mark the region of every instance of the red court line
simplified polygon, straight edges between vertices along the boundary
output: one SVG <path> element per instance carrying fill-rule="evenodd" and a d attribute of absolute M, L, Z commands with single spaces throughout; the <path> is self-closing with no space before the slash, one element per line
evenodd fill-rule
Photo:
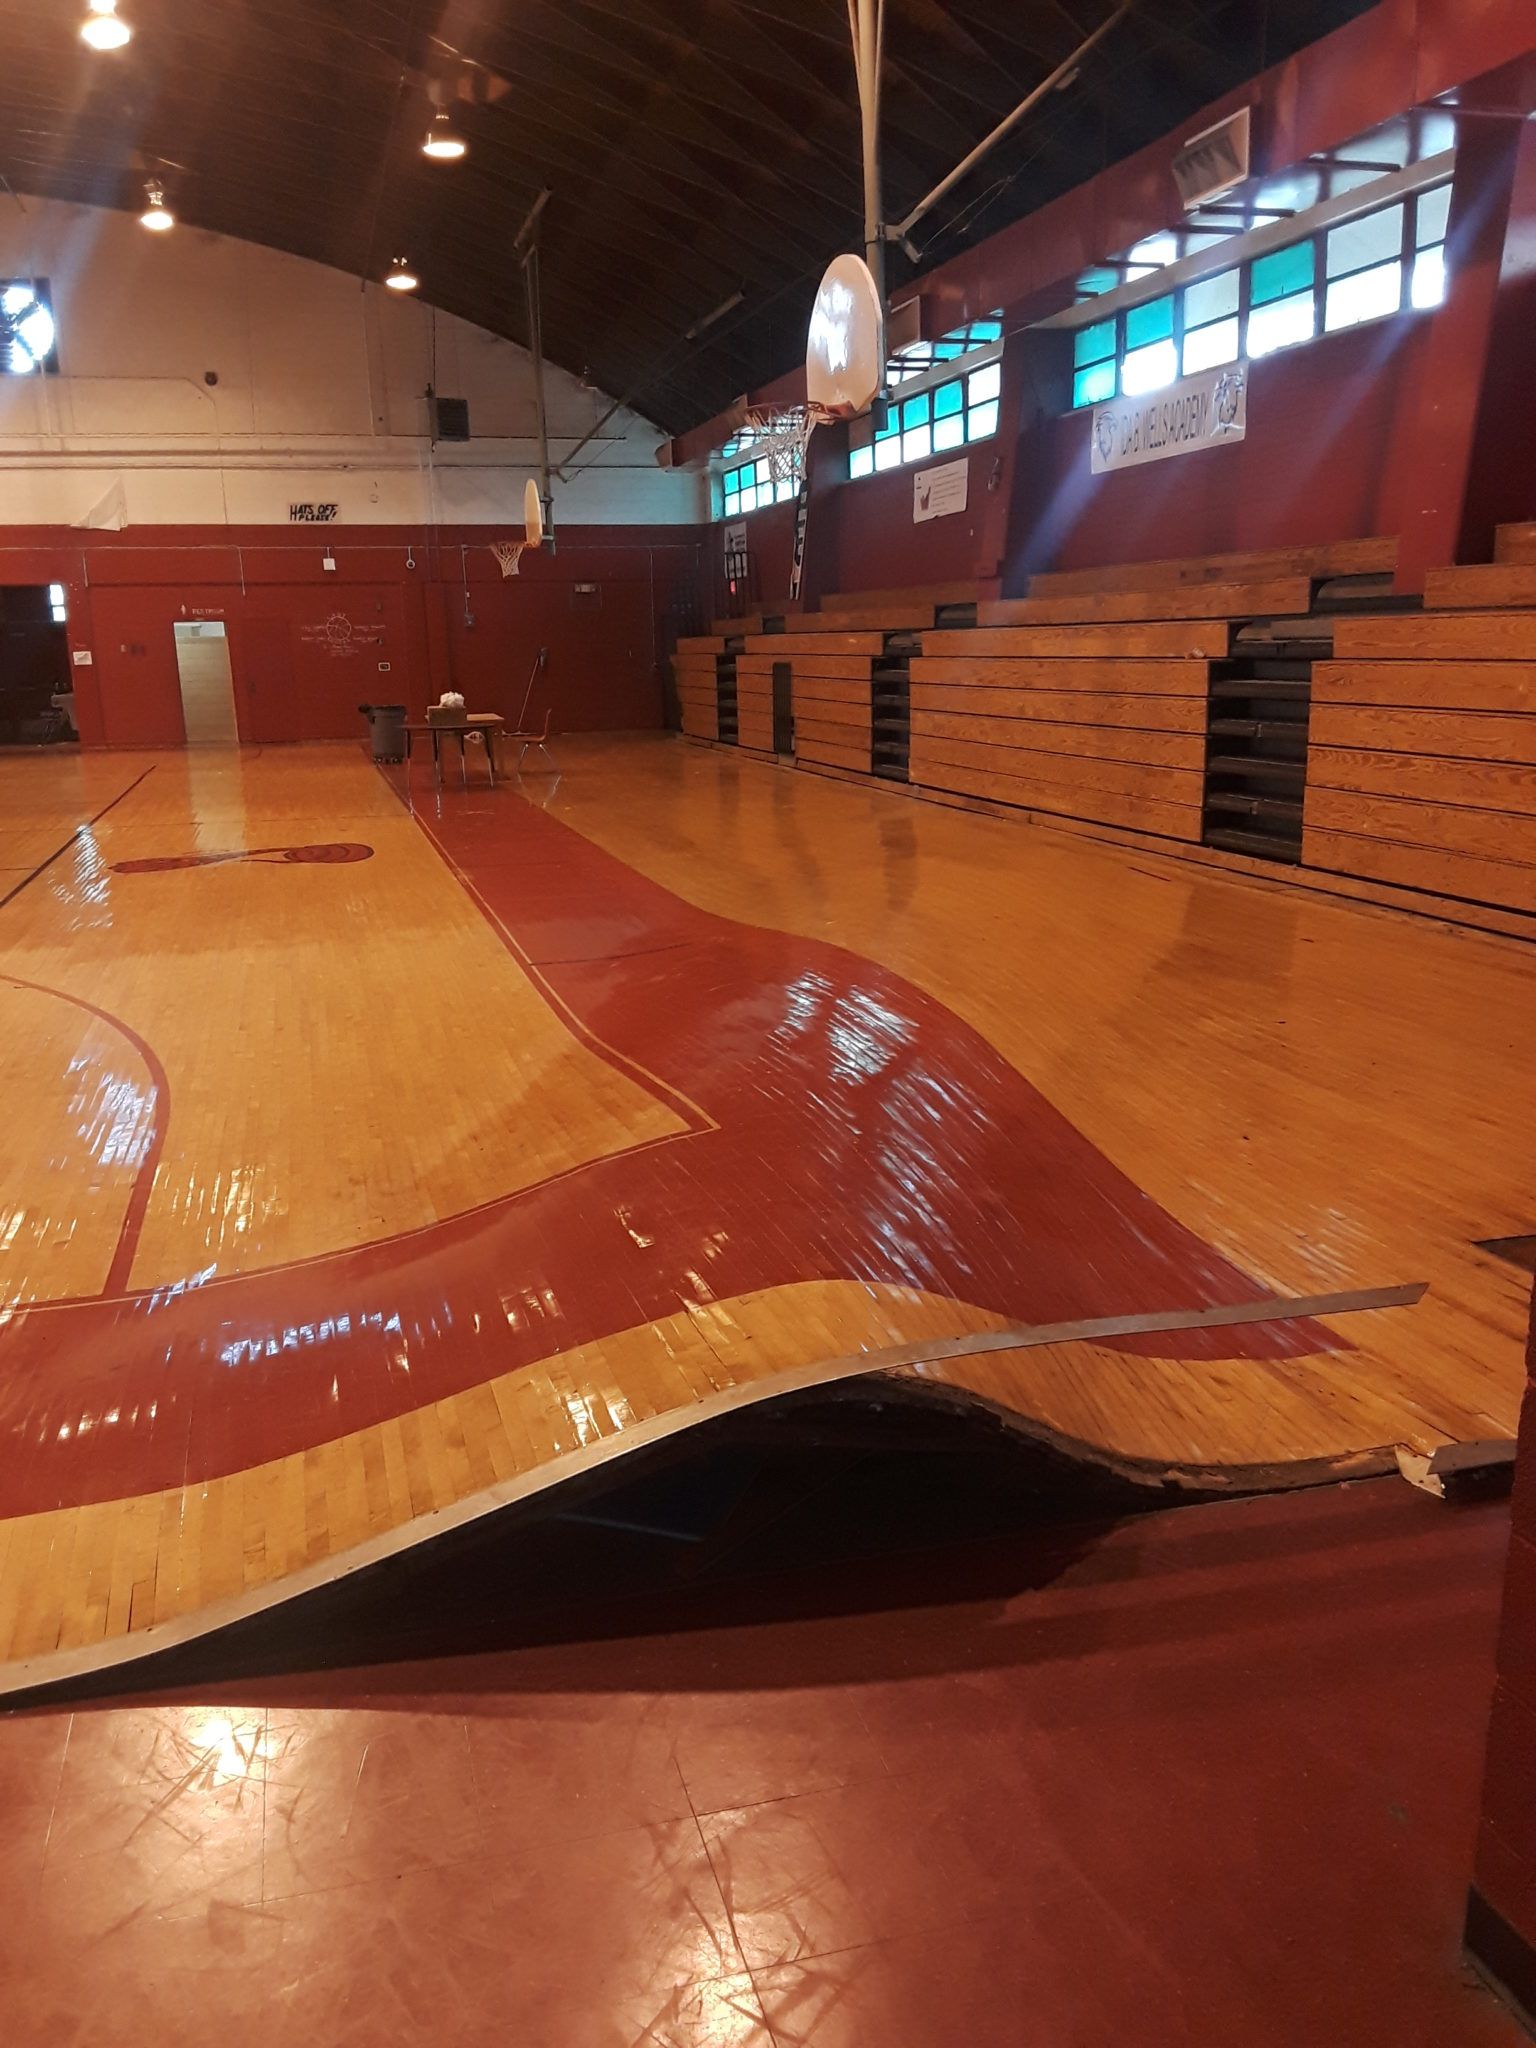
<path fill-rule="evenodd" d="M 7 985 L 46 995 L 91 1015 L 121 1035 L 141 1057 L 150 1076 L 152 1090 L 149 1137 L 138 1168 L 120 1228 L 117 1244 L 101 1293 L 104 1297 L 122 1295 L 128 1287 L 131 1270 L 141 1237 L 157 1169 L 163 1151 L 169 1101 L 169 1083 L 163 1065 L 148 1042 L 120 1017 L 67 991 L 23 979 L 8 973 L 0 973 L 0 980 Z"/>

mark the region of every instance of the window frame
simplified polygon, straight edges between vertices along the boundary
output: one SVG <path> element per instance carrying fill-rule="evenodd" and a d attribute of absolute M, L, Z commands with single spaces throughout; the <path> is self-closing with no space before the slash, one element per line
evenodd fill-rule
<path fill-rule="evenodd" d="M 933 460 L 956 460 L 970 448 L 994 437 L 1001 429 L 1001 366 L 1005 345 L 1001 339 L 946 361 L 890 389 L 883 401 L 851 422 L 846 482 L 854 483 Z M 904 425 L 905 409 L 913 400 L 929 398 L 927 425 L 929 447 L 926 453 L 905 454 L 904 445 L 907 430 Z M 992 396 L 971 402 L 970 378 L 993 365 L 999 365 L 998 392 Z M 940 419 L 961 421 L 961 437 L 942 448 L 935 445 L 934 434 Z M 937 409 L 937 394 L 951 385 L 960 388 L 960 406 L 941 415 Z M 972 433 L 973 416 L 990 414 L 993 422 L 982 432 Z M 888 409 L 887 424 L 877 431 L 873 417 L 883 403 Z M 876 450 L 895 443 L 897 456 L 882 463 Z"/>
<path fill-rule="evenodd" d="M 1079 300 L 1080 319 L 1070 323 L 1051 321 L 1072 336 L 1069 412 L 1084 412 L 1124 395 L 1130 315 L 1165 296 L 1173 297 L 1176 379 L 1224 367 L 1214 363 L 1201 370 L 1185 370 L 1186 339 L 1235 317 L 1238 349 L 1229 362 L 1252 362 L 1251 325 L 1263 308 L 1311 299 L 1312 333 L 1263 351 L 1264 355 L 1283 352 L 1378 320 L 1430 311 L 1444 299 L 1444 284 L 1436 296 L 1414 297 L 1418 266 L 1439 252 L 1443 270 L 1449 225 L 1449 205 L 1441 234 L 1421 240 L 1421 217 L 1452 185 L 1455 165 L 1448 154 L 1420 161 L 1422 167 L 1435 166 L 1422 183 L 1403 184 L 1379 193 L 1375 203 L 1317 220 L 1288 235 L 1261 228 L 1262 242 L 1245 253 L 1232 248 L 1225 262 L 1216 261 L 1217 245 L 1211 247 L 1212 263 L 1176 283 L 1136 292 L 1127 302 L 1106 309 L 1102 303 L 1108 292 L 1085 290 Z M 1328 241 L 1334 231 L 1401 207 L 1397 256 L 1381 255 L 1328 276 Z M 1334 327 L 1328 325 L 1329 287 L 1395 262 L 1399 265 L 1396 304 Z M 1311 289 L 1283 293 L 1255 307 L 1253 295 L 1254 265 L 1308 244 L 1313 252 Z M 1230 269 L 1238 279 L 1238 311 L 1189 325 L 1185 295 Z M 1078 355 L 1079 337 L 1103 327 L 1113 330 L 1114 351 L 1083 362 Z M 1089 378 L 1112 385 L 1107 393 L 1084 394 L 1084 384 Z"/>

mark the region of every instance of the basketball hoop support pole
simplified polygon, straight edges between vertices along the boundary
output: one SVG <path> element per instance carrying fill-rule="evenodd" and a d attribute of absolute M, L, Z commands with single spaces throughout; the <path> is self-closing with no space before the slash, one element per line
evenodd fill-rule
<path fill-rule="evenodd" d="M 881 80 L 883 61 L 885 0 L 847 0 L 850 28 L 860 106 L 864 201 L 864 255 L 878 290 L 883 315 L 885 303 L 885 247 L 887 236 L 884 224 L 880 143 Z"/>
<path fill-rule="evenodd" d="M 542 334 L 542 317 L 538 231 L 539 218 L 551 194 L 546 188 L 535 202 L 514 244 L 520 250 L 525 287 L 530 353 L 532 361 L 539 447 L 540 496 L 543 508 L 546 545 L 551 553 L 555 552 Z"/>

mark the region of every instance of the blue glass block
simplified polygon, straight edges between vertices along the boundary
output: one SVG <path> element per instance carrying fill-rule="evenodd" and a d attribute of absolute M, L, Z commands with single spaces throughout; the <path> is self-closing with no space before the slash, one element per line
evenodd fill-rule
<path fill-rule="evenodd" d="M 1169 339 L 1173 332 L 1174 299 L 1172 293 L 1155 300 L 1129 309 L 1125 314 L 1127 352 Z"/>
<path fill-rule="evenodd" d="M 1078 407 L 1105 402 L 1116 396 L 1117 375 L 1115 362 L 1110 361 L 1094 365 L 1077 373 L 1074 379 L 1073 404 Z"/>
<path fill-rule="evenodd" d="M 1251 265 L 1250 299 L 1252 305 L 1259 306 L 1311 288 L 1315 273 L 1315 245 L 1310 241 L 1304 241 L 1255 259 Z"/>

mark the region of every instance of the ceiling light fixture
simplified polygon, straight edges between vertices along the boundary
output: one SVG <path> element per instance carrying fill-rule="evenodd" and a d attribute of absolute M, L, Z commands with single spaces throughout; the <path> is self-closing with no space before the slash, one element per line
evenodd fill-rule
<path fill-rule="evenodd" d="M 418 289 L 419 281 L 411 270 L 406 258 L 401 256 L 394 258 L 391 269 L 384 279 L 386 287 L 397 292 L 406 293 L 413 292 Z"/>
<path fill-rule="evenodd" d="M 175 226 L 175 217 L 166 207 L 163 189 L 158 181 L 151 180 L 146 183 L 145 190 L 147 202 L 146 210 L 140 215 L 141 225 L 152 232 L 163 233 Z"/>
<path fill-rule="evenodd" d="M 121 48 L 131 40 L 132 30 L 117 14 L 117 0 L 88 0 L 88 12 L 80 30 L 81 38 L 92 48 L 102 52 Z"/>
<path fill-rule="evenodd" d="M 425 155 L 436 161 L 457 161 L 467 154 L 468 143 L 454 126 L 449 114 L 440 108 L 434 115 L 422 147 Z"/>

